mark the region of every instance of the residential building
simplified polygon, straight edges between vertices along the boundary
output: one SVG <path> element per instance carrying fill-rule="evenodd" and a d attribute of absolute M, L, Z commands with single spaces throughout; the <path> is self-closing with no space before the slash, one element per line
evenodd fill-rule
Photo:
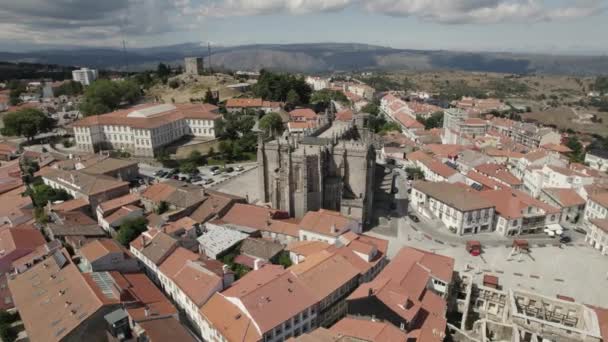
<path fill-rule="evenodd" d="M 95 212 L 98 205 L 103 202 L 125 195 L 129 193 L 129 182 L 120 181 L 110 177 L 102 175 L 92 175 L 79 171 L 67 171 L 56 169 L 49 169 L 42 177 L 43 182 L 47 185 L 55 189 L 62 189 L 75 198 L 83 198 L 87 200 L 90 205 L 92 212 Z"/>
<path fill-rule="evenodd" d="M 330 79 L 316 76 L 310 76 L 306 77 L 305 82 L 315 91 L 323 90 L 324 89 L 329 88 L 330 84 Z"/>
<path fill-rule="evenodd" d="M 412 210 L 426 217 L 441 220 L 450 231 L 460 236 L 466 235 L 493 231 L 494 209 L 494 205 L 486 199 L 480 196 L 479 192 L 460 184 L 455 184 L 444 182 L 434 182 L 418 181 L 413 183 L 410 198 Z"/>
<path fill-rule="evenodd" d="M 113 289 L 106 293 L 101 291 L 95 282 L 89 281 L 70 260 L 69 255 L 64 251 L 57 251 L 49 257 L 35 265 L 23 273 L 13 276 L 9 280 L 8 285 L 14 299 L 15 305 L 24 324 L 28 340 L 35 342 L 64 341 L 98 341 L 105 340 L 105 325 L 104 316 L 120 306 L 120 301 L 109 297 L 113 296 Z M 111 282 L 106 284 L 111 290 Z"/>
<path fill-rule="evenodd" d="M 142 262 L 146 273 L 154 282 L 159 283 L 159 266 L 180 246 L 177 240 L 167 234 L 155 229 L 151 229 L 143 233 L 137 238 L 130 243 L 130 252 Z"/>
<path fill-rule="evenodd" d="M 197 76 L 202 74 L 204 69 L 204 61 L 202 57 L 186 57 L 185 59 L 184 57 L 185 70 L 185 74 L 189 75 L 193 75 Z"/>
<path fill-rule="evenodd" d="M 521 158 L 512 159 L 510 163 L 511 169 L 514 175 L 520 179 L 524 179 L 525 177 L 528 169 L 537 168 L 541 168 L 545 165 L 553 165 L 563 167 L 567 167 L 568 163 L 557 154 L 553 154 L 541 149 L 537 149 L 529 152 L 520 157 Z M 526 185 L 524 181 L 524 188 Z"/>
<path fill-rule="evenodd" d="M 7 161 L 13 160 L 14 159 L 18 157 L 21 151 L 19 145 L 13 143 L 8 141 L 0 141 L 0 160 Z"/>
<path fill-rule="evenodd" d="M 0 225 L 4 225 L 12 227 L 18 226 L 31 220 L 34 218 L 33 211 L 35 210 L 30 196 L 25 196 L 21 195 L 26 191 L 26 186 L 19 186 L 1 194 L 0 198 L 3 204 L 0 208 Z"/>
<path fill-rule="evenodd" d="M 422 158 L 417 161 L 416 164 L 422 171 L 426 180 L 432 182 L 447 182 L 451 183 L 462 182 L 466 179 L 457 169 L 446 164 L 441 162 L 435 158 Z"/>
<path fill-rule="evenodd" d="M 73 123 L 76 146 L 81 152 L 95 152 L 101 149 L 110 149 L 127 151 L 135 156 L 152 157 L 164 147 L 186 136 L 194 136 L 195 138 L 212 139 L 216 137 L 215 124 L 221 118 L 217 107 L 209 104 L 144 104 L 96 116 L 90 116 Z"/>
<path fill-rule="evenodd" d="M 359 269 L 353 266 L 343 255 L 326 251 L 322 251 L 314 255 L 310 256 L 300 263 L 289 267 L 288 270 L 316 297 L 317 307 L 317 326 L 328 327 L 344 316 L 347 312 L 346 297 L 356 289 L 359 284 L 359 278 L 360 274 Z"/>
<path fill-rule="evenodd" d="M 89 85 L 96 80 L 98 76 L 98 72 L 96 69 L 82 68 L 77 70 L 73 70 L 72 73 L 73 81 L 79 82 L 80 83 L 85 86 Z"/>
<path fill-rule="evenodd" d="M 14 228 L 4 227 L 0 229 L 0 248 L 2 252 L 0 254 L 0 309 L 5 310 L 9 309 L 13 307 L 13 300 L 10 292 L 7 286 L 7 277 L 13 269 L 13 262 L 14 262 L 44 246 L 46 242 L 43 235 L 36 228 L 20 227 Z"/>
<path fill-rule="evenodd" d="M 261 238 L 246 238 L 241 244 L 239 250 L 240 255 L 251 259 L 255 262 L 257 260 L 266 263 L 274 263 L 278 261 L 279 255 L 283 252 L 284 248 L 282 244 L 265 239 Z"/>
<path fill-rule="evenodd" d="M 216 224 L 212 221 L 204 224 L 204 228 L 201 235 L 198 238 L 200 253 L 212 259 L 219 259 L 225 254 L 233 249 L 237 244 L 246 239 L 249 235 L 236 230 L 232 229 Z"/>
<path fill-rule="evenodd" d="M 178 218 L 189 215 L 196 210 L 207 197 L 204 189 L 196 185 L 174 180 L 167 180 L 167 181 L 153 184 L 144 191 L 141 195 L 141 201 L 148 212 L 153 211 L 157 211 L 163 202 L 167 207 L 167 212 L 163 214 L 164 216 Z"/>
<path fill-rule="evenodd" d="M 363 318 L 387 322 L 407 333 L 409 338 L 414 338 L 418 341 L 443 341 L 447 324 L 446 318 L 447 306 L 446 299 L 452 285 L 454 266 L 454 260 L 448 257 L 408 247 L 400 250 L 397 254 L 378 276 L 373 281 L 361 285 L 347 298 L 348 308 L 348 314 Z"/>
<path fill-rule="evenodd" d="M 280 102 L 265 101 L 260 98 L 233 98 L 226 101 L 226 110 L 231 113 L 237 112 L 241 112 L 247 110 L 262 111 L 266 113 L 273 112 L 278 112 L 282 111 L 284 104 Z"/>
<path fill-rule="evenodd" d="M 222 271 L 219 275 L 208 269 L 204 261 L 201 260 L 199 255 L 181 247 L 177 247 L 160 265 L 157 276 L 160 284 L 164 290 L 175 302 L 178 307 L 185 312 L 188 319 L 200 334 L 205 326 L 199 313 L 199 309 L 203 307 L 211 297 L 211 296 L 229 286 L 234 280 L 234 274 L 228 271 L 222 266 Z"/>
<path fill-rule="evenodd" d="M 605 218 L 601 219 L 590 219 L 588 227 L 589 231 L 585 237 L 585 241 L 589 243 L 592 247 L 598 249 L 602 255 L 608 255 L 608 219 Z"/>
<path fill-rule="evenodd" d="M 608 172 L 608 151 L 605 149 L 593 149 L 586 152 L 585 161 L 591 168 L 604 172 Z"/>
<path fill-rule="evenodd" d="M 338 212 L 322 209 L 307 212 L 299 223 L 299 240 L 308 241 L 323 241 L 334 245 L 340 236 L 348 232 L 352 232 L 358 234 L 362 234 L 362 227 L 359 222 L 348 217 L 342 215 Z"/>
<path fill-rule="evenodd" d="M 592 219 L 601 219 L 608 218 L 608 191 L 597 191 L 589 194 L 588 197 L 584 215 L 584 222 L 587 223 Z"/>
<path fill-rule="evenodd" d="M 263 341 L 267 342 L 284 341 L 315 329 L 318 325 L 317 315 L 318 311 L 318 300 L 314 293 L 301 280 L 288 270 L 284 270 L 281 266 L 267 265 L 258 270 L 250 272 L 236 282 L 229 288 L 213 295 L 209 301 L 201 308 L 200 312 L 204 325 L 202 332 L 203 339 L 207 341 L 226 341 L 230 342 L 243 341 Z"/>
<path fill-rule="evenodd" d="M 138 162 L 136 161 L 111 158 L 104 158 L 103 160 L 86 167 L 81 170 L 83 172 L 92 175 L 102 175 L 107 176 L 124 181 L 131 181 L 140 176 Z"/>
<path fill-rule="evenodd" d="M 283 211 L 242 203 L 237 203 L 229 210 L 215 223 L 224 225 L 240 231 L 251 232 L 256 231 L 260 231 L 263 238 L 286 244 L 299 240 L 299 228 L 298 224 L 289 218 L 289 214 Z"/>
<path fill-rule="evenodd" d="M 140 204 L 140 193 L 131 193 L 100 203 L 95 210 L 98 224 L 109 233 L 113 230 L 109 228 L 117 228 L 112 226 L 112 223 L 117 224 L 121 223 L 119 218 L 125 217 L 124 212 L 112 218 L 109 218 L 110 216 L 124 208 L 133 207 L 138 207 Z M 135 210 L 131 210 L 128 212 L 134 212 L 130 215 L 136 216 Z"/>
<path fill-rule="evenodd" d="M 505 190 L 481 191 L 478 196 L 492 203 L 495 208 L 495 216 L 492 229 L 502 236 L 515 236 L 531 234 L 541 234 L 547 229 L 554 231 L 560 231 L 560 209 L 552 206 L 540 201 L 521 191 L 509 189 L 503 189 Z"/>
<path fill-rule="evenodd" d="M 507 166 L 502 164 L 487 163 L 485 164 L 480 164 L 475 167 L 474 171 L 483 175 L 501 184 L 501 187 L 509 188 L 517 190 L 522 189 L 523 185 L 523 182 L 510 172 Z"/>
<path fill-rule="evenodd" d="M 207 188 L 204 192 L 205 196 L 202 203 L 188 216 L 198 223 L 203 223 L 215 218 L 223 217 L 236 203 L 246 203 L 247 201 L 245 198 L 213 190 Z"/>
<path fill-rule="evenodd" d="M 388 322 L 364 319 L 356 317 L 347 317 L 342 319 L 330 328 L 330 332 L 334 333 L 338 336 L 341 336 L 351 338 L 355 341 L 364 342 L 388 341 L 393 342 L 403 342 L 408 341 L 408 334 L 402 330 Z"/>
<path fill-rule="evenodd" d="M 578 223 L 584 214 L 586 202 L 574 189 L 562 188 L 543 188 L 539 198 L 543 201 L 553 206 L 560 208 L 561 212 L 561 222 Z"/>
<path fill-rule="evenodd" d="M 582 187 L 595 183 L 595 177 L 581 173 L 565 167 L 545 164 L 541 167 L 528 167 L 523 180 L 525 190 L 535 197 L 539 197 L 543 188 L 560 188 L 573 189 L 579 192 Z"/>
<path fill-rule="evenodd" d="M 470 113 L 476 115 L 486 114 L 495 111 L 500 111 L 504 110 L 509 109 L 509 106 L 504 104 L 501 100 L 493 98 L 481 99 L 470 97 L 461 97 L 463 98 L 452 103 L 456 107 L 465 110 Z"/>
<path fill-rule="evenodd" d="M 86 239 L 106 237 L 106 234 L 103 229 L 98 226 L 96 221 L 80 211 L 75 211 L 73 212 L 50 213 L 51 222 L 47 223 L 43 229 L 49 239 L 57 239 L 70 244 L 70 239 L 74 239 L 80 241 L 85 241 Z M 81 245 L 78 244 L 71 246 L 75 249 L 79 249 Z"/>
<path fill-rule="evenodd" d="M 538 148 L 541 146 L 551 144 L 555 144 L 559 145 L 561 142 L 561 134 L 557 132 L 553 129 L 548 127 L 539 127 L 533 124 L 521 122 L 515 122 L 512 127 L 510 136 L 515 142 L 531 148 Z"/>
<path fill-rule="evenodd" d="M 79 269 L 83 272 L 94 272 L 115 271 L 123 273 L 131 273 L 139 271 L 140 267 L 137 259 L 132 257 L 116 240 L 103 238 L 90 241 L 76 252 L 80 257 Z"/>
<path fill-rule="evenodd" d="M 362 83 L 351 83 L 347 85 L 346 90 L 347 91 L 353 93 L 358 96 L 367 100 L 372 100 L 375 93 L 375 89 L 372 87 L 368 85 L 361 82 Z"/>
<path fill-rule="evenodd" d="M 462 140 L 462 134 L 461 127 L 469 117 L 469 113 L 464 110 L 457 108 L 449 108 L 444 111 L 444 115 L 443 124 L 444 134 L 442 137 L 442 144 L 461 144 Z"/>

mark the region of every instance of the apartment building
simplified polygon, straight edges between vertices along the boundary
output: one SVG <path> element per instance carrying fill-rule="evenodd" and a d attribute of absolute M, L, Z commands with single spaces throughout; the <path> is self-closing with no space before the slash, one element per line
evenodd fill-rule
<path fill-rule="evenodd" d="M 95 212 L 99 204 L 115 198 L 129 194 L 129 183 L 122 181 L 103 175 L 91 175 L 81 171 L 66 171 L 58 169 L 51 169 L 43 174 L 42 179 L 45 184 L 55 189 L 63 189 L 73 197 L 77 199 L 82 198 L 87 200 L 90 205 L 91 212 Z"/>
<path fill-rule="evenodd" d="M 96 80 L 98 76 L 98 72 L 96 69 L 82 68 L 81 69 L 75 70 L 72 71 L 73 81 L 79 82 L 80 83 L 85 86 L 89 85 Z"/>
<path fill-rule="evenodd" d="M 306 213 L 298 225 L 299 229 L 299 240 L 304 241 L 322 241 L 334 245 L 341 235 L 351 232 L 358 234 L 362 234 L 362 226 L 359 222 L 348 217 L 342 215 L 338 212 L 322 209 L 315 211 L 310 211 Z"/>
<path fill-rule="evenodd" d="M 251 230 L 259 230 L 263 238 L 286 244 L 299 240 L 300 233 L 298 224 L 289 219 L 289 214 L 285 212 L 274 209 L 242 203 L 236 203 L 221 217 L 216 224 L 227 224 L 238 230 L 246 229 Z"/>
<path fill-rule="evenodd" d="M 315 91 L 323 90 L 324 89 L 329 88 L 330 84 L 330 79 L 316 76 L 310 76 L 306 77 L 305 82 Z"/>
<path fill-rule="evenodd" d="M 193 136 L 198 138 L 215 139 L 215 124 L 221 117 L 216 106 L 208 104 L 145 104 L 97 116 L 90 116 L 73 123 L 76 146 L 81 152 L 95 152 L 101 149 L 111 149 L 128 151 L 136 156 L 153 157 L 161 148 L 186 136 Z"/>
<path fill-rule="evenodd" d="M 229 286 L 234 280 L 234 274 L 230 271 L 223 264 L 213 261 L 203 261 L 199 255 L 179 246 L 160 264 L 158 275 L 159 283 L 167 295 L 172 298 L 178 308 L 184 312 L 189 320 L 195 327 L 197 331 L 202 334 L 204 325 L 198 310 L 208 301 L 211 296 Z M 213 263 L 221 265 L 216 273 L 209 269 L 206 263 Z"/>
<path fill-rule="evenodd" d="M 253 342 L 262 341 L 267 342 L 284 341 L 315 329 L 318 325 L 318 300 L 314 293 L 297 277 L 291 272 L 275 265 L 267 265 L 258 270 L 250 272 L 236 282 L 226 290 L 214 294 L 200 310 L 201 318 L 203 322 L 202 336 L 205 341 L 217 342 L 221 341 L 234 342 L 249 341 Z"/>
<path fill-rule="evenodd" d="M 226 110 L 231 113 L 237 112 L 241 112 L 245 110 L 262 111 L 266 113 L 273 112 L 280 112 L 285 104 L 279 102 L 265 101 L 260 98 L 234 98 L 226 100 Z"/>
<path fill-rule="evenodd" d="M 608 152 L 604 149 L 592 149 L 586 153 L 585 158 L 585 162 L 592 168 L 596 170 L 604 172 L 608 171 Z"/>
<path fill-rule="evenodd" d="M 560 188 L 544 188 L 541 192 L 539 199 L 553 206 L 560 208 L 561 212 L 561 222 L 578 223 L 579 219 L 583 217 L 585 208 L 586 202 L 574 189 Z"/>
<path fill-rule="evenodd" d="M 455 184 L 444 182 L 434 182 L 418 181 L 413 183 L 410 198 L 412 210 L 428 218 L 441 220 L 450 231 L 460 236 L 493 231 L 494 209 L 494 205 L 486 199 L 480 196 L 478 192 L 462 184 Z"/>
<path fill-rule="evenodd" d="M 601 255 L 608 255 L 608 219 L 605 218 L 601 219 L 589 219 L 588 229 L 589 231 L 585 237 L 585 241 L 594 248 L 600 251 Z"/>
<path fill-rule="evenodd" d="M 535 197 L 539 197 L 543 188 L 560 188 L 573 189 L 578 191 L 585 186 L 593 184 L 595 180 L 594 176 L 587 175 L 565 167 L 545 164 L 541 167 L 531 167 L 527 168 L 523 179 L 525 190 Z"/>
<path fill-rule="evenodd" d="M 119 244 L 116 240 L 102 238 L 104 239 L 96 239 L 89 242 L 79 249 L 77 253 L 80 257 L 79 269 L 84 272 L 94 272 L 115 271 L 127 273 L 132 273 L 140 270 L 139 262 L 129 254 L 126 249 Z"/>
<path fill-rule="evenodd" d="M 514 142 L 518 143 L 530 148 L 538 148 L 544 145 L 552 144 L 561 145 L 561 134 L 557 132 L 553 129 L 548 127 L 539 127 L 534 124 L 520 122 L 516 122 L 511 128 L 511 134 L 509 135 Z"/>
<path fill-rule="evenodd" d="M 505 236 L 515 236 L 531 234 L 540 234 L 546 229 L 557 231 L 561 231 L 560 221 L 561 213 L 559 208 L 554 207 L 532 197 L 521 191 L 509 189 L 497 190 L 480 192 L 478 196 L 492 203 L 495 208 L 495 216 L 493 224 L 493 230 L 499 234 Z"/>
<path fill-rule="evenodd" d="M 608 191 L 597 191 L 589 194 L 585 210 L 584 217 L 584 222 L 587 223 L 592 219 L 603 219 L 608 218 Z"/>
<path fill-rule="evenodd" d="M 465 110 L 458 108 L 448 108 L 444 112 L 442 144 L 462 144 L 464 138 L 470 134 L 484 135 L 486 128 L 485 121 L 474 118 L 470 118 L 470 114 Z"/>
<path fill-rule="evenodd" d="M 518 178 L 523 180 L 526 175 L 527 170 L 531 168 L 541 168 L 545 165 L 553 165 L 563 167 L 567 167 L 568 163 L 566 160 L 561 158 L 559 154 L 550 153 L 542 149 L 536 149 L 525 154 L 519 158 L 511 159 L 509 163 L 510 171 Z"/>
<path fill-rule="evenodd" d="M 407 333 L 409 337 L 414 338 L 418 341 L 443 341 L 447 324 L 445 316 L 447 311 L 447 304 L 446 299 L 452 285 L 454 266 L 454 259 L 413 248 L 407 247 L 400 250 L 397 254 L 378 276 L 373 281 L 361 285 L 347 298 L 348 314 L 362 318 L 387 322 Z"/>

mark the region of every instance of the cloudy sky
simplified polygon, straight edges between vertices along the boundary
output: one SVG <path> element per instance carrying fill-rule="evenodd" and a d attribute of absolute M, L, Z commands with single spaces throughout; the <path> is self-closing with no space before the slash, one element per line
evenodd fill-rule
<path fill-rule="evenodd" d="M 608 0 L 161 0 L 0 0 L 0 51 L 16 50 L 35 44 L 53 44 L 87 46 L 119 46 L 124 38 L 130 46 L 153 46 L 187 42 L 211 42 L 224 45 L 263 43 L 335 42 L 358 42 L 405 48 L 547 52 L 554 53 L 608 53 Z"/>

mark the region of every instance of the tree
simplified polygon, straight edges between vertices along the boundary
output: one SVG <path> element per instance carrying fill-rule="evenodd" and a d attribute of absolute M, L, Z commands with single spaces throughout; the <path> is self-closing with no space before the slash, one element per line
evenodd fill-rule
<path fill-rule="evenodd" d="M 141 95 L 141 91 L 138 85 L 133 80 L 120 81 L 116 82 L 104 79 L 99 79 L 92 83 L 85 91 L 83 100 L 80 106 L 81 110 L 85 116 L 103 114 L 117 109 L 124 101 L 132 105 Z"/>
<path fill-rule="evenodd" d="M 342 103 L 348 103 L 349 101 L 347 97 L 342 92 L 334 90 L 328 89 L 322 89 L 324 90 L 317 91 L 313 93 L 310 99 L 310 103 L 315 106 L 315 111 L 320 112 L 324 111 L 330 107 L 332 100 Z"/>
<path fill-rule="evenodd" d="M 218 148 L 220 153 L 222 154 L 223 158 L 230 160 L 232 159 L 233 144 L 231 140 L 222 140 L 224 141 L 220 141 L 219 146 Z"/>
<path fill-rule="evenodd" d="M 61 84 L 60 86 L 55 88 L 53 91 L 54 96 L 59 96 L 63 95 L 70 96 L 74 96 L 79 95 L 83 93 L 83 85 L 79 82 L 74 81 L 70 80 Z"/>
<path fill-rule="evenodd" d="M 277 101 L 288 102 L 288 93 L 293 90 L 298 96 L 300 104 L 307 104 L 309 103 L 312 90 L 302 77 L 298 77 L 289 74 L 275 73 L 264 70 L 262 70 L 257 83 L 252 87 L 252 91 L 255 96 L 271 101 Z"/>
<path fill-rule="evenodd" d="M 424 179 L 424 175 L 423 171 L 419 168 L 417 167 L 408 167 L 404 169 L 407 174 L 407 178 L 410 179 L 416 180 L 420 179 Z"/>
<path fill-rule="evenodd" d="M 158 67 L 157 68 L 157 76 L 162 79 L 162 78 L 166 78 L 170 75 L 171 71 L 169 67 L 163 63 L 159 63 Z"/>
<path fill-rule="evenodd" d="M 286 268 L 290 267 L 292 264 L 292 262 L 289 255 L 289 252 L 286 252 L 284 251 L 280 253 L 277 259 L 277 264 L 281 265 Z"/>
<path fill-rule="evenodd" d="M 165 201 L 161 201 L 156 209 L 156 214 L 160 215 L 168 211 L 169 209 L 169 204 Z"/>
<path fill-rule="evenodd" d="M 205 164 L 205 159 L 203 155 L 198 150 L 195 150 L 191 151 L 187 159 L 187 161 L 195 165 L 200 166 Z"/>
<path fill-rule="evenodd" d="M 147 230 L 147 221 L 143 216 L 138 218 L 132 219 L 127 220 L 120 225 L 118 232 L 116 236 L 116 240 L 123 245 L 126 246 L 143 232 Z"/>
<path fill-rule="evenodd" d="M 2 130 L 2 135 L 15 136 L 23 136 L 30 140 L 37 135 L 41 133 L 45 133 L 51 131 L 55 125 L 55 120 L 47 116 L 39 110 L 37 109 L 28 108 L 15 112 L 8 113 L 4 118 L 4 127 Z"/>
<path fill-rule="evenodd" d="M 10 325 L 6 324 L 2 323 L 4 324 L 0 324 L 0 337 L 2 341 L 11 342 L 16 340 L 17 336 L 18 336 L 16 331 Z"/>
<path fill-rule="evenodd" d="M 266 114 L 260 119 L 259 124 L 259 128 L 264 131 L 266 135 L 274 134 L 275 136 L 281 134 L 283 130 L 283 124 L 281 116 L 277 113 L 272 112 Z"/>
<path fill-rule="evenodd" d="M 9 103 L 14 106 L 19 104 L 20 102 L 21 104 L 20 95 L 26 91 L 26 86 L 23 82 L 17 81 L 11 81 L 8 86 L 10 90 L 9 95 Z"/>
<path fill-rule="evenodd" d="M 28 185 L 34 180 L 34 174 L 40 169 L 39 165 L 36 161 L 29 158 L 22 157 L 20 160 L 19 166 L 22 173 L 22 179 L 25 184 Z"/>
<path fill-rule="evenodd" d="M 50 202 L 62 201 L 66 201 L 72 199 L 72 196 L 63 189 L 56 189 L 49 186 L 43 183 L 38 183 L 40 184 L 35 184 L 27 191 L 30 196 L 35 207 L 41 208 L 45 206 Z"/>
<path fill-rule="evenodd" d="M 172 160 L 170 155 L 168 151 L 164 149 L 162 149 L 157 152 L 156 157 L 155 159 L 159 162 L 164 166 L 166 167 L 171 164 Z"/>
<path fill-rule="evenodd" d="M 425 119 L 421 116 L 417 116 L 415 119 L 425 125 L 425 129 L 439 128 L 443 127 L 443 120 L 444 114 L 441 110 L 437 112 L 433 113 L 429 118 Z"/>
<path fill-rule="evenodd" d="M 203 98 L 203 103 L 214 104 L 212 105 L 217 105 L 218 101 L 218 100 L 213 94 L 212 92 L 208 87 L 207 90 L 205 93 L 204 100 Z"/>
<path fill-rule="evenodd" d="M 199 171 L 197 165 L 192 162 L 188 161 L 181 164 L 179 170 L 180 168 L 180 172 L 187 174 L 191 174 L 190 175 L 199 173 Z"/>
<path fill-rule="evenodd" d="M 367 113 L 376 116 L 380 113 L 380 110 L 378 104 L 374 102 L 371 102 L 362 108 L 361 110 L 363 113 Z"/>
<path fill-rule="evenodd" d="M 572 162 L 580 163 L 584 162 L 585 153 L 582 145 L 576 136 L 569 136 L 565 144 L 572 151 L 569 155 L 571 163 Z"/>
<path fill-rule="evenodd" d="M 291 105 L 294 106 L 296 106 L 300 104 L 300 98 L 297 92 L 293 89 L 291 89 L 287 94 L 286 98 L 286 102 Z"/>
<path fill-rule="evenodd" d="M 179 87 L 180 85 L 179 81 L 174 79 L 172 80 L 171 80 L 168 84 L 170 88 L 175 89 Z"/>

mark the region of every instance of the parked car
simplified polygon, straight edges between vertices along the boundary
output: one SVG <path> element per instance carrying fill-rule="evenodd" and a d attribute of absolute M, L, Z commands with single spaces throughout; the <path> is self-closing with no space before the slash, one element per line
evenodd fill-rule
<path fill-rule="evenodd" d="M 411 214 L 407 216 L 412 220 L 412 221 L 417 223 L 421 221 L 420 220 L 416 215 Z"/>
<path fill-rule="evenodd" d="M 243 171 L 244 170 L 243 166 L 239 165 L 237 166 L 236 166 L 235 170 L 239 172 Z"/>
<path fill-rule="evenodd" d="M 569 243 L 573 240 L 568 236 L 566 235 L 562 235 L 560 238 L 560 243 L 565 244 Z"/>
<path fill-rule="evenodd" d="M 211 174 L 214 175 L 218 175 L 222 173 L 222 171 L 218 168 L 219 169 L 212 170 Z"/>
<path fill-rule="evenodd" d="M 153 175 L 157 177 L 158 177 L 163 173 L 165 172 L 163 170 L 159 170 L 155 172 L 154 173 Z"/>
<path fill-rule="evenodd" d="M 220 167 L 218 166 L 211 166 L 210 168 L 210 172 L 211 170 L 212 172 L 220 169 Z"/>
<path fill-rule="evenodd" d="M 234 172 L 234 168 L 232 167 L 227 167 L 226 169 L 225 167 L 225 172 L 230 173 Z"/>
<path fill-rule="evenodd" d="M 174 179 L 175 180 L 179 180 L 179 177 L 176 173 L 174 176 L 173 174 L 170 178 Z"/>
<path fill-rule="evenodd" d="M 204 184 L 210 184 L 214 182 L 212 179 L 205 179 L 204 182 Z"/>
<path fill-rule="evenodd" d="M 199 182 L 203 180 L 203 178 L 199 175 L 195 175 L 197 176 L 194 176 L 190 179 L 192 183 L 193 182 Z"/>

